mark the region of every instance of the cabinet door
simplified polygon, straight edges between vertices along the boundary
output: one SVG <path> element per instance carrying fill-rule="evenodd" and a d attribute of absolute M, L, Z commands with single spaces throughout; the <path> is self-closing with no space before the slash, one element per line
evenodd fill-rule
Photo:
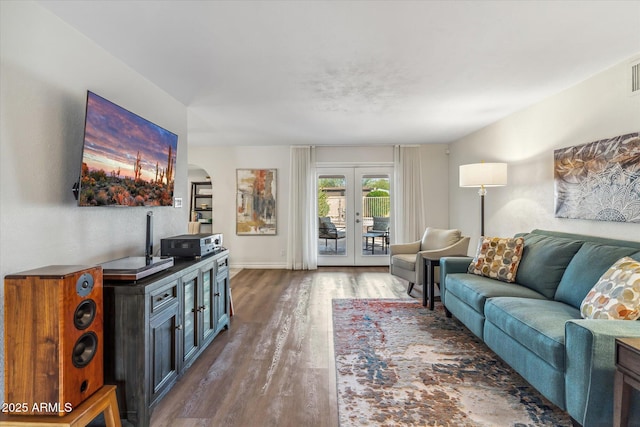
<path fill-rule="evenodd" d="M 215 264 L 212 262 L 201 269 L 202 296 L 199 307 L 202 318 L 202 334 L 203 332 L 202 343 L 206 342 L 214 337 L 217 329 L 214 305 L 214 298 L 213 298 L 215 282 Z"/>
<path fill-rule="evenodd" d="M 176 303 L 167 307 L 159 314 L 152 319 L 150 323 L 150 367 L 151 396 L 149 404 L 153 403 L 157 397 L 161 396 L 173 383 L 177 377 L 178 373 L 178 349 L 179 305 Z"/>
<path fill-rule="evenodd" d="M 227 258 L 223 258 L 217 262 L 216 280 L 214 290 L 214 304 L 215 306 L 214 313 L 216 321 L 216 330 L 219 330 L 223 325 L 228 326 L 228 316 L 229 298 L 228 294 L 229 286 L 229 272 L 227 262 Z"/>
<path fill-rule="evenodd" d="M 191 357 L 197 353 L 198 348 L 200 341 L 198 334 L 199 330 L 198 320 L 199 308 L 198 300 L 199 286 L 199 271 L 195 270 L 183 276 L 181 280 L 183 296 L 183 305 L 182 309 L 183 323 L 182 332 L 183 354 L 183 362 L 187 362 Z"/>

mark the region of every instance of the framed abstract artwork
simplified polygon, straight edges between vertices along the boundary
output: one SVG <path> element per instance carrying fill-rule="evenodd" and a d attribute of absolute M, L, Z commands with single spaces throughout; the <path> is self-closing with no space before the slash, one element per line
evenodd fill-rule
<path fill-rule="evenodd" d="M 568 218 L 623 222 L 640 223 L 640 131 L 590 143 L 554 150 L 555 217 Z"/>
<path fill-rule="evenodd" d="M 237 191 L 236 200 L 236 235 L 277 235 L 276 203 L 277 191 L 276 169 L 236 169 L 236 176 Z"/>

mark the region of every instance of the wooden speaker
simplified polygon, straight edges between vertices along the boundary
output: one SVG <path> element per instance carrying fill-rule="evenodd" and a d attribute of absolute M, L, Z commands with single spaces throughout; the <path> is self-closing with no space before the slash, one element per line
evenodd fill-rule
<path fill-rule="evenodd" d="M 103 306 L 102 267 L 72 266 L 50 266 L 6 276 L 4 290 L 5 342 L 5 410 L 13 414 L 42 415 L 65 415 L 103 386 L 104 381 L 103 366 Z"/>

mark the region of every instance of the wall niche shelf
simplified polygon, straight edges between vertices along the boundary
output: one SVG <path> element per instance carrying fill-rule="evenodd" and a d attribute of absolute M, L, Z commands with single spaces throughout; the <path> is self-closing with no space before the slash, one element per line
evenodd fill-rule
<path fill-rule="evenodd" d="M 201 227 L 204 226 L 212 227 L 213 217 L 213 207 L 212 185 L 211 181 L 195 181 L 191 183 L 191 194 L 190 209 L 192 220 L 199 222 Z"/>

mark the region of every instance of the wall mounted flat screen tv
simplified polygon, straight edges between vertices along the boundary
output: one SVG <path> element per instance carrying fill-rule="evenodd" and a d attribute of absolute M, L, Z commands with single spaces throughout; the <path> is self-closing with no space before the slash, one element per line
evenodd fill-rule
<path fill-rule="evenodd" d="M 167 130 L 93 93 L 88 91 L 86 109 L 82 165 L 79 185 L 78 204 L 82 206 L 173 206 L 174 179 L 178 136 Z"/>

